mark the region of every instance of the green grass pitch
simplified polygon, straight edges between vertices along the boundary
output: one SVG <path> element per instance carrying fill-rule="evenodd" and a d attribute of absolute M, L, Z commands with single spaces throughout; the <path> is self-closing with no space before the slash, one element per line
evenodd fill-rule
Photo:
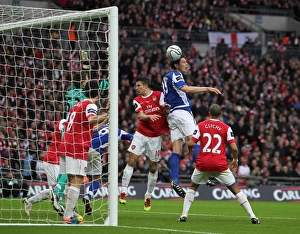
<path fill-rule="evenodd" d="M 300 233 L 300 204 L 295 202 L 263 202 L 255 201 L 251 202 L 252 208 L 261 221 L 261 225 L 255 225 L 251 224 L 250 219 L 246 213 L 237 201 L 207 201 L 195 200 L 192 206 L 186 223 L 181 223 L 176 221 L 181 213 L 183 200 L 153 200 L 151 209 L 148 213 L 143 210 L 143 200 L 128 200 L 126 205 L 119 205 L 118 223 L 117 227 L 83 225 L 62 225 L 58 226 L 49 224 L 53 221 L 60 223 L 61 217 L 54 212 L 49 201 L 45 201 L 34 205 L 30 215 L 30 222 L 36 224 L 30 226 L 28 217 L 24 215 L 23 206 L 19 199 L 14 200 L 0 199 L 0 233 L 26 234 L 28 233 L 33 234 L 37 233 L 42 234 L 79 234 L 107 233 L 111 234 L 118 233 L 130 234 L 139 233 L 143 234 L 174 233 L 231 234 L 239 233 L 246 234 L 250 233 L 263 234 L 271 233 L 274 234 L 292 234 Z M 93 203 L 95 214 L 90 216 L 84 216 L 84 220 L 86 224 L 100 217 L 100 212 L 95 209 L 99 207 L 100 201 L 98 200 Z M 20 223 L 27 223 L 29 226 L 12 225 L 11 222 Z M 79 205 L 77 210 L 83 215 L 83 206 Z M 95 223 L 103 224 L 100 220 Z M 102 212 L 108 209 L 104 207 Z M 46 210 L 38 212 L 39 209 Z M 46 221 L 36 221 L 48 219 Z"/>

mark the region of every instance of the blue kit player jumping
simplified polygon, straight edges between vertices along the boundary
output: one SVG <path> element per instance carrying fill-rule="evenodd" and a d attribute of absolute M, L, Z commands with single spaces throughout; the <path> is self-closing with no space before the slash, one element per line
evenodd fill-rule
<path fill-rule="evenodd" d="M 217 94 L 222 94 L 218 89 L 210 87 L 200 87 L 187 85 L 185 81 L 182 73 L 187 73 L 188 64 L 185 58 L 182 55 L 181 58 L 175 61 L 170 61 L 170 66 L 173 70 L 164 76 L 162 83 L 162 91 L 165 97 L 165 102 L 170 105 L 170 112 L 167 117 L 170 130 L 172 145 L 172 155 L 170 156 L 169 163 L 170 166 L 172 179 L 171 186 L 179 196 L 183 197 L 185 196 L 185 192 L 179 184 L 178 176 L 179 172 L 179 162 L 183 149 L 183 143 L 189 141 L 196 128 L 196 124 L 190 106 L 191 103 L 188 97 L 188 94 L 193 94 L 205 92 L 209 92 Z M 200 149 L 199 145 L 195 144 L 194 153 L 193 157 L 194 161 L 197 156 Z M 208 181 L 207 186 L 214 186 L 214 182 Z"/>

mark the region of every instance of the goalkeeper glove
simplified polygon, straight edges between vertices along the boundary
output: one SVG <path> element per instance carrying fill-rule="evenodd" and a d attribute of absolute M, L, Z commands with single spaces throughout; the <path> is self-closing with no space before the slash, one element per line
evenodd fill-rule
<path fill-rule="evenodd" d="M 90 65 L 88 55 L 86 51 L 81 51 L 80 54 L 83 65 L 83 69 L 88 70 L 90 69 Z"/>

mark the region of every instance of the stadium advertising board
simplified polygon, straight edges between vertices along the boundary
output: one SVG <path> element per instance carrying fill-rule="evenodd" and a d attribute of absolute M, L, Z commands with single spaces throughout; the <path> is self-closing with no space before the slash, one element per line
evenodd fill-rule
<path fill-rule="evenodd" d="M 264 201 L 276 201 L 280 202 L 285 201 L 300 201 L 300 187 L 269 186 L 260 186 L 251 188 L 245 187 L 240 187 L 245 194 L 249 200 Z M 200 186 L 195 195 L 196 200 L 235 200 L 235 196 L 224 186 L 218 186 L 211 188 L 204 185 Z M 174 192 L 173 192 L 169 184 L 157 184 L 152 195 L 152 199 L 182 199 Z M 129 185 L 128 190 L 128 195 L 127 199 L 144 199 L 144 193 L 146 189 L 146 184 L 137 183 Z M 48 187 L 47 182 L 35 182 L 33 183 L 29 183 L 29 188 L 28 195 L 29 197 L 34 195 L 40 191 Z M 107 198 L 108 192 L 108 188 L 104 186 L 97 192 L 97 198 L 103 195 Z M 80 194 L 84 194 L 84 189 L 87 189 L 89 183 L 86 183 L 82 189 Z M 182 184 L 183 188 L 187 191 L 189 185 L 187 184 Z M 121 185 L 119 185 L 119 192 L 121 188 Z"/>

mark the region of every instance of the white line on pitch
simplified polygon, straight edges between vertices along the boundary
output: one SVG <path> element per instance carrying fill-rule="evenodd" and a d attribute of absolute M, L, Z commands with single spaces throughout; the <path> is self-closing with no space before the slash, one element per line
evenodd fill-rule
<path fill-rule="evenodd" d="M 259 216 L 259 219 L 273 219 L 290 220 L 298 220 L 298 218 L 284 217 L 272 217 L 274 216 L 269 217 L 263 216 Z M 216 217 L 230 217 L 229 215 L 209 214 L 196 214 L 190 213 L 189 216 L 199 216 Z M 161 212 L 152 212 L 151 210 L 151 213 L 149 212 L 148 214 L 160 214 L 171 215 L 176 215 L 180 216 L 180 213 Z M 119 212 L 130 213 L 146 213 L 143 211 L 135 211 L 123 210 L 119 210 Z M 243 216 L 239 215 L 240 216 L 236 215 L 234 217 L 242 218 L 244 217 L 248 217 L 247 215 Z"/>
<path fill-rule="evenodd" d="M 158 228 L 142 227 L 125 226 L 116 226 L 119 228 L 137 229 L 148 230 L 159 231 L 176 232 L 185 233 L 202 234 L 222 234 L 220 233 L 205 232 L 191 231 L 185 230 L 169 229 Z"/>

